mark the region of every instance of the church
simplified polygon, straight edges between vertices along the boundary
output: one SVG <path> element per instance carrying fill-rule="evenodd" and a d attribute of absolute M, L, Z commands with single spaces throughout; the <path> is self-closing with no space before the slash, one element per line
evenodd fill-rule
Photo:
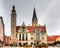
<path fill-rule="evenodd" d="M 26 26 L 24 22 L 22 22 L 22 25 L 18 26 L 16 26 L 16 20 L 17 16 L 14 4 L 11 12 L 11 36 L 13 37 L 13 41 L 12 44 L 17 44 L 17 46 L 21 46 L 24 45 L 22 46 L 26 45 L 30 45 L 35 44 L 36 45 L 44 43 L 47 44 L 47 38 L 46 25 L 41 26 L 41 25 L 38 24 L 38 20 L 36 15 L 36 11 L 34 7 L 32 19 L 32 25 L 30 26 L 31 25 L 27 26 Z"/>

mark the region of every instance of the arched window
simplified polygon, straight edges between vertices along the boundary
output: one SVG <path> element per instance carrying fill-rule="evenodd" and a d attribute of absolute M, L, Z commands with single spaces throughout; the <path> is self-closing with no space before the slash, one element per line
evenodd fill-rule
<path fill-rule="evenodd" d="M 27 45 L 28 45 L 27 41 L 26 44 Z"/>
<path fill-rule="evenodd" d="M 21 46 L 21 42 L 19 42 L 19 46 Z"/>
<path fill-rule="evenodd" d="M 28 40 L 28 37 L 26 33 L 26 40 Z"/>
<path fill-rule="evenodd" d="M 22 37 L 24 41 L 24 33 L 22 36 Z"/>
<path fill-rule="evenodd" d="M 21 40 L 21 34 L 19 34 L 19 40 Z"/>

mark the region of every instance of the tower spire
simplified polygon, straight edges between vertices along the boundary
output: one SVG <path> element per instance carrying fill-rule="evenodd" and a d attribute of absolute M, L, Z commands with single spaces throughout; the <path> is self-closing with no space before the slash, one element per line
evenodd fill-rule
<path fill-rule="evenodd" d="M 35 8 L 34 6 L 33 18 L 32 17 L 33 21 L 35 17 L 37 20 Z"/>
<path fill-rule="evenodd" d="M 33 15 L 32 22 L 32 26 L 37 26 L 38 24 L 38 22 L 36 14 L 35 5 L 34 8 Z"/>

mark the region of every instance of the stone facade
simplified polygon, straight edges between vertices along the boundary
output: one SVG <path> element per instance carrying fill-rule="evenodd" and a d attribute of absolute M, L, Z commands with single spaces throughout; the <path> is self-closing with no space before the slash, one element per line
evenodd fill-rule
<path fill-rule="evenodd" d="M 13 8 L 11 12 L 11 35 L 13 38 L 13 44 L 17 44 L 16 32 L 16 15 L 17 17 L 15 7 L 13 4 Z"/>

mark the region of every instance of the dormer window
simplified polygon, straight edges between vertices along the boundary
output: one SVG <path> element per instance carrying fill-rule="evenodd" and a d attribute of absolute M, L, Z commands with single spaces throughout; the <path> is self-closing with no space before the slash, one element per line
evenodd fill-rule
<path fill-rule="evenodd" d="M 25 27 L 22 27 L 23 33 L 25 31 Z"/>

